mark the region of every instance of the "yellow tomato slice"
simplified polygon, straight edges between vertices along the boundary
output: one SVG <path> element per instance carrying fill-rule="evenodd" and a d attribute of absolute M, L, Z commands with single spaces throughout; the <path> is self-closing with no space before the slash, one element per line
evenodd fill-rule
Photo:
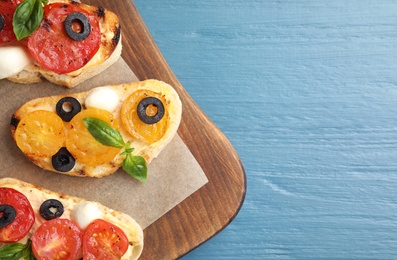
<path fill-rule="evenodd" d="M 52 112 L 43 110 L 37 110 L 32 112 L 31 112 L 24 116 L 19 123 L 15 132 L 15 138 L 17 146 L 28 156 L 43 158 L 50 157 L 57 153 L 64 144 L 65 140 L 65 135 L 64 124 L 61 118 L 56 114 Z"/>
<path fill-rule="evenodd" d="M 123 125 L 129 133 L 136 138 L 149 144 L 155 143 L 160 140 L 166 131 L 169 123 L 168 120 L 169 117 L 167 109 L 167 104 L 165 98 L 160 94 L 149 90 L 145 90 L 141 89 L 134 92 L 125 100 L 122 106 L 121 111 L 121 120 Z M 159 99 L 162 103 L 165 109 L 163 118 L 159 122 L 152 124 L 146 124 L 139 118 L 137 110 L 139 102 L 147 97 L 154 97 Z M 147 116 L 154 116 L 157 112 L 157 108 L 149 105 L 146 110 Z"/>
<path fill-rule="evenodd" d="M 100 143 L 90 134 L 82 120 L 85 118 L 98 118 L 108 123 L 113 128 L 120 129 L 117 121 L 110 112 L 100 109 L 90 108 L 85 110 L 84 110 L 74 116 L 68 126 L 68 135 L 66 141 L 66 147 L 76 160 L 90 166 L 96 166 L 111 162 L 116 156 L 120 152 L 120 148 L 116 148 L 103 145 Z"/>

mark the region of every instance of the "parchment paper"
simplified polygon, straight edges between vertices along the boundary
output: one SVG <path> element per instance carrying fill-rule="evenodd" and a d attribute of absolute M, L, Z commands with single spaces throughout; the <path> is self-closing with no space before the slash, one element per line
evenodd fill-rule
<path fill-rule="evenodd" d="M 14 177 L 58 192 L 99 202 L 113 209 L 127 213 L 132 216 L 144 229 L 201 187 L 208 181 L 202 169 L 178 135 L 172 141 L 148 167 L 148 182 L 143 184 L 137 181 L 120 169 L 112 175 L 98 179 L 94 178 L 88 178 L 74 177 L 42 170 L 27 159 L 12 140 L 10 129 L 10 120 L 13 113 L 22 105 L 29 100 L 35 98 L 66 93 L 74 93 L 86 91 L 94 87 L 110 84 L 117 84 L 137 81 L 137 79 L 126 63 L 121 58 L 114 65 L 101 74 L 87 81 L 72 89 L 59 86 L 46 82 L 27 85 L 13 83 L 6 80 L 0 80 L 0 143 L 0 177 Z"/>

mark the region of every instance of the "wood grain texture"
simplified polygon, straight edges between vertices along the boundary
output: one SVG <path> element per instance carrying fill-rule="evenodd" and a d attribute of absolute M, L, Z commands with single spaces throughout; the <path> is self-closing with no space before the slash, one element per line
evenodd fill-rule
<path fill-rule="evenodd" d="M 164 81 L 174 86 L 181 98 L 183 105 L 183 113 L 182 120 L 178 133 L 203 169 L 209 180 L 207 184 L 161 218 L 144 230 L 145 244 L 142 259 L 173 259 L 183 255 L 215 235 L 232 221 L 239 210 L 244 199 L 246 188 L 244 169 L 236 152 L 226 137 L 220 130 L 201 110 L 184 89 L 167 64 L 152 38 L 133 3 L 129 1 L 109 1 L 93 0 L 84 2 L 105 7 L 117 13 L 121 19 L 123 46 L 123 57 L 134 73 L 141 80 L 153 78 Z"/>
<path fill-rule="evenodd" d="M 212 239 L 184 257 L 184 259 L 397 259 L 397 46 L 397 2 L 392 0 L 338 0 L 330 1 L 308 0 L 210 0 L 194 1 L 172 0 L 134 0 L 139 11 L 166 60 L 188 93 L 225 134 L 236 149 L 246 169 L 248 186 L 246 199 L 240 213 L 228 227 Z"/>

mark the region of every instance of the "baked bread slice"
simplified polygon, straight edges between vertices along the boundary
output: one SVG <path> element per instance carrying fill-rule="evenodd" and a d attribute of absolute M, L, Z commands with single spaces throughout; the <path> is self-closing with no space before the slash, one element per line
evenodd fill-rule
<path fill-rule="evenodd" d="M 36 229 L 42 225 L 46 220 L 40 215 L 40 207 L 44 201 L 46 201 L 50 199 L 59 201 L 63 206 L 63 212 L 60 218 L 72 220 L 74 222 L 84 231 L 81 223 L 92 220 L 94 220 L 97 215 L 92 215 L 85 219 L 78 218 L 79 214 L 87 214 L 87 212 L 77 212 L 83 209 L 82 207 L 77 205 L 85 205 L 89 204 L 89 208 L 99 212 L 100 219 L 107 221 L 122 229 L 127 237 L 129 242 L 129 245 L 127 251 L 121 259 L 138 259 L 142 251 L 144 241 L 142 228 L 132 217 L 124 213 L 109 208 L 98 202 L 90 202 L 82 198 L 75 197 L 49 190 L 43 188 L 14 178 L 2 178 L 0 181 L 0 188 L 11 188 L 25 195 L 29 202 L 33 210 L 35 217 L 34 223 L 27 235 L 17 242 L 23 244 L 25 244 L 32 236 Z"/>
<path fill-rule="evenodd" d="M 121 32 L 121 28 L 118 17 L 116 14 L 102 7 L 91 6 L 84 4 L 79 1 L 67 0 L 59 0 L 55 1 L 50 1 L 50 3 L 72 3 L 80 7 L 90 14 L 95 14 L 98 18 L 101 35 L 101 40 L 99 49 L 89 62 L 83 67 L 70 73 L 62 74 L 58 74 L 42 67 L 36 62 L 34 62 L 19 73 L 6 79 L 18 83 L 33 83 L 40 82 L 44 78 L 53 83 L 71 88 L 94 76 L 99 74 L 104 71 L 113 64 L 120 58 L 122 50 Z"/>
<path fill-rule="evenodd" d="M 123 149 L 100 145 L 90 134 L 82 122 L 82 117 L 96 117 L 106 121 L 119 131 L 124 141 L 133 149 L 133 155 L 143 157 L 148 164 L 159 154 L 175 135 L 180 124 L 182 112 L 182 104 L 177 93 L 172 86 L 164 82 L 156 80 L 146 80 L 126 84 L 98 87 L 86 92 L 38 98 L 27 102 L 14 113 L 11 120 L 11 133 L 17 145 L 32 162 L 43 169 L 70 175 L 84 177 L 103 177 L 111 174 L 121 167 L 126 157 Z M 155 123 L 151 122 L 145 123 L 137 115 L 138 102 L 154 100 L 161 101 L 164 107 L 162 119 Z M 66 171 L 57 169 L 52 161 L 61 147 L 66 147 L 76 162 L 71 169 Z M 73 99 L 64 103 L 68 106 L 74 99 L 81 107 L 81 112 L 78 113 L 68 122 L 60 118 L 57 108 L 66 99 Z M 161 112 L 157 105 L 147 104 L 145 109 L 154 110 L 144 113 L 153 113 L 148 118 L 152 119 L 158 117 Z"/>

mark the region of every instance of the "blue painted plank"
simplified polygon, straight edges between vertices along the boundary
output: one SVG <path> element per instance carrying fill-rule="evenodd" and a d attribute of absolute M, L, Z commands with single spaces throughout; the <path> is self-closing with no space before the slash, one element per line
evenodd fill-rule
<path fill-rule="evenodd" d="M 217 236 L 184 257 L 184 259 L 330 259 L 397 259 L 397 16 L 397 2 L 392 0 L 341 0 L 329 1 L 307 0 L 216 0 L 191 1 L 173 0 L 135 0 L 136 5 L 165 58 L 187 91 L 211 119 L 215 122 L 231 141 L 241 158 L 247 173 L 248 187 L 246 200 L 237 218 Z"/>

